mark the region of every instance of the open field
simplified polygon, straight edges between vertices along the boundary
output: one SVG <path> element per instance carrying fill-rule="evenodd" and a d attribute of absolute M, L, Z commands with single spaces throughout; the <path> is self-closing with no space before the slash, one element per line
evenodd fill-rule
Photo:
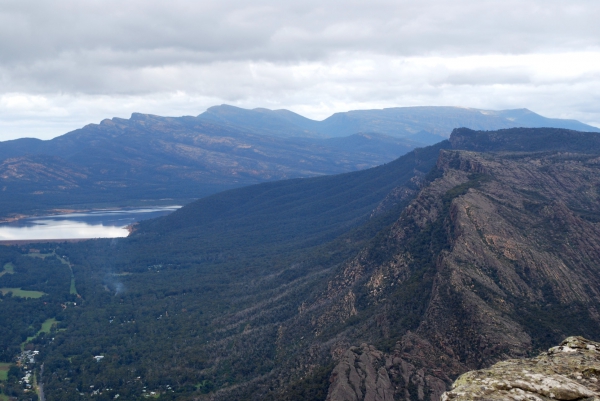
<path fill-rule="evenodd" d="M 5 295 L 10 292 L 14 297 L 29 298 L 39 298 L 46 294 L 45 293 L 38 291 L 31 291 L 23 290 L 20 288 L 0 288 L 0 292 L 4 295 Z"/>
<path fill-rule="evenodd" d="M 11 365 L 10 363 L 0 363 L 0 381 L 4 381 L 8 379 L 7 378 L 8 371 Z"/>
<path fill-rule="evenodd" d="M 36 334 L 38 335 L 42 333 L 49 333 L 52 326 L 56 324 L 57 322 L 57 320 L 53 318 L 49 319 L 47 319 L 42 325 L 42 327 L 38 333 Z"/>
<path fill-rule="evenodd" d="M 34 252 L 30 252 L 26 254 L 26 256 L 43 259 L 47 257 L 55 255 L 53 254 L 55 253 L 42 254 L 44 253 Z"/>
<path fill-rule="evenodd" d="M 1 273 L 0 271 L 0 277 L 1 277 L 6 274 L 14 274 L 14 269 L 15 267 L 13 263 L 11 262 L 4 264 L 4 269 Z"/>
<path fill-rule="evenodd" d="M 73 278 L 71 278 L 70 289 L 70 294 L 75 295 L 77 295 L 78 294 L 75 283 L 75 279 Z"/>
<path fill-rule="evenodd" d="M 33 336 L 28 337 L 21 345 L 21 349 L 24 349 L 24 346 L 40 334 L 43 333 L 49 333 L 53 325 L 57 324 L 57 320 L 53 318 L 50 318 L 45 321 L 42 325 L 41 329 Z"/>

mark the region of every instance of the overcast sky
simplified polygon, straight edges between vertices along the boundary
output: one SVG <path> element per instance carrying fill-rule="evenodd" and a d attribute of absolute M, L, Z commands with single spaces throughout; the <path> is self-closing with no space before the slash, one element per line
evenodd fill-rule
<path fill-rule="evenodd" d="M 323 119 L 337 111 L 416 105 L 447 105 L 490 109 L 527 108 L 549 117 L 572 118 L 600 127 L 600 0 L 372 0 L 366 1 L 288 0 L 203 0 L 197 1 L 119 0 L 0 0 L 0 141 L 24 136 L 50 138 L 112 116 L 128 118 L 133 111 L 171 116 L 198 115 L 211 106 L 224 103 L 245 107 L 286 108 L 314 119 Z"/>

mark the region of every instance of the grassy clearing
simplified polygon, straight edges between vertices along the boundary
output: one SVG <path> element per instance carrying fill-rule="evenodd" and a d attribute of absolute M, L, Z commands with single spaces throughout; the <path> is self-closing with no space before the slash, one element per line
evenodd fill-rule
<path fill-rule="evenodd" d="M 71 266 L 70 262 L 69 262 L 63 258 L 57 255 L 56 255 L 60 262 L 70 267 L 71 267 Z"/>
<path fill-rule="evenodd" d="M 4 269 L 1 273 L 0 271 L 0 277 L 1 277 L 6 274 L 14 274 L 14 269 L 15 267 L 13 263 L 11 262 L 4 264 Z"/>
<path fill-rule="evenodd" d="M 27 253 L 26 256 L 37 258 L 45 259 L 47 257 L 53 256 L 54 254 L 55 253 L 41 254 L 43 253 L 33 252 L 29 252 L 31 253 Z"/>
<path fill-rule="evenodd" d="M 53 325 L 57 324 L 57 320 L 54 318 L 50 318 L 43 322 L 42 325 L 41 329 L 33 336 L 28 337 L 21 345 L 21 349 L 23 350 L 25 345 L 42 333 L 49 333 Z"/>
<path fill-rule="evenodd" d="M 70 289 L 70 294 L 75 295 L 79 294 L 78 293 L 76 289 L 75 281 L 74 277 L 71 278 Z"/>
<path fill-rule="evenodd" d="M 38 333 L 36 334 L 38 335 L 42 333 L 49 333 L 53 325 L 55 325 L 57 322 L 58 321 L 54 318 L 50 318 L 52 319 L 47 319 L 42 325 L 42 327 Z"/>
<path fill-rule="evenodd" d="M 0 381 L 6 381 L 7 379 L 8 371 L 10 368 L 11 364 L 9 363 L 0 363 Z"/>
<path fill-rule="evenodd" d="M 10 292 L 14 297 L 29 298 L 39 298 L 46 294 L 42 292 L 38 291 L 31 291 L 23 290 L 20 288 L 0 288 L 0 292 L 4 295 L 5 295 Z"/>
<path fill-rule="evenodd" d="M 10 399 L 7 395 L 3 394 L 0 394 L 0 401 L 10 401 Z"/>

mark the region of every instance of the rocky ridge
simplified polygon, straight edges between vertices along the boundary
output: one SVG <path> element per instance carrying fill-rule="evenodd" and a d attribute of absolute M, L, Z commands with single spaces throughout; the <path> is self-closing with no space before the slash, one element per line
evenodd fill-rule
<path fill-rule="evenodd" d="M 510 141 L 519 134 L 510 131 L 496 135 L 489 133 L 497 150 L 488 148 L 475 150 L 441 149 L 435 170 L 426 175 L 416 174 L 410 185 L 397 186 L 372 210 L 374 218 L 413 198 L 394 218 L 395 222 L 381 231 L 353 257 L 328 271 L 321 292 L 297 299 L 297 315 L 278 321 L 276 339 L 278 368 L 263 378 L 252 399 L 261 399 L 294 400 L 280 383 L 293 383 L 296 388 L 307 382 L 324 366 L 333 365 L 326 400 L 402 400 L 437 401 L 459 375 L 510 358 L 524 358 L 570 335 L 583 335 L 590 338 L 600 337 L 600 275 L 596 266 L 600 256 L 600 158 L 595 146 L 578 149 L 543 147 L 524 153 L 522 143 Z M 214 400 L 241 398 L 244 390 L 240 388 L 223 390 L 205 398 Z M 450 142 L 456 144 L 474 131 L 458 129 Z M 596 140 L 591 135 L 579 144 Z"/>
<path fill-rule="evenodd" d="M 328 400 L 386 400 L 391 393 L 394 399 L 413 400 L 438 400 L 441 390 L 460 374 L 509 358 L 522 358 L 559 337 L 573 333 L 594 337 L 599 334 L 600 276 L 595 266 L 600 255 L 599 196 L 600 181 L 596 179 L 600 159 L 595 155 L 553 152 L 533 153 L 479 153 L 467 151 L 442 150 L 437 166 L 439 177 L 424 187 L 385 236 L 351 260 L 329 284 L 328 289 L 312 308 L 318 311 L 312 318 L 315 336 L 320 337 L 333 325 L 358 319 L 366 322 L 353 329 L 352 337 L 364 339 L 364 346 L 350 348 L 339 356 L 331 378 Z M 394 339 L 399 338 L 388 352 L 372 345 Z M 338 340 L 348 334 L 339 333 Z"/>

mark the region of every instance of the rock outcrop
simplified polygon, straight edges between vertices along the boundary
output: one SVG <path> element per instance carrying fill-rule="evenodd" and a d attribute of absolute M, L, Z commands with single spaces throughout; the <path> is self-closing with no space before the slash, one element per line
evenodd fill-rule
<path fill-rule="evenodd" d="M 332 373 L 332 379 L 336 384 L 331 390 L 327 400 L 350 400 L 393 401 L 393 391 L 389 376 L 385 366 L 385 359 L 383 353 L 364 343 L 360 348 L 352 347 L 346 352 L 341 360 Z"/>
<path fill-rule="evenodd" d="M 384 401 L 401 400 L 405 401 L 418 400 L 439 400 L 441 395 L 448 387 L 452 381 L 448 375 L 465 369 L 450 358 L 439 359 L 439 351 L 429 343 L 415 334 L 408 332 L 390 353 L 385 353 L 378 350 L 372 345 L 363 344 L 359 347 L 351 347 L 341 358 L 331 374 L 329 391 L 327 401 Z"/>
<path fill-rule="evenodd" d="M 454 384 L 451 391 L 447 392 L 442 395 L 441 401 L 510 400 L 520 401 L 524 400 L 547 401 L 551 400 L 600 400 L 600 343 L 593 342 L 580 337 L 568 337 L 559 346 L 551 348 L 537 357 L 529 359 L 514 359 L 500 362 L 487 369 L 468 372 L 459 377 Z"/>

